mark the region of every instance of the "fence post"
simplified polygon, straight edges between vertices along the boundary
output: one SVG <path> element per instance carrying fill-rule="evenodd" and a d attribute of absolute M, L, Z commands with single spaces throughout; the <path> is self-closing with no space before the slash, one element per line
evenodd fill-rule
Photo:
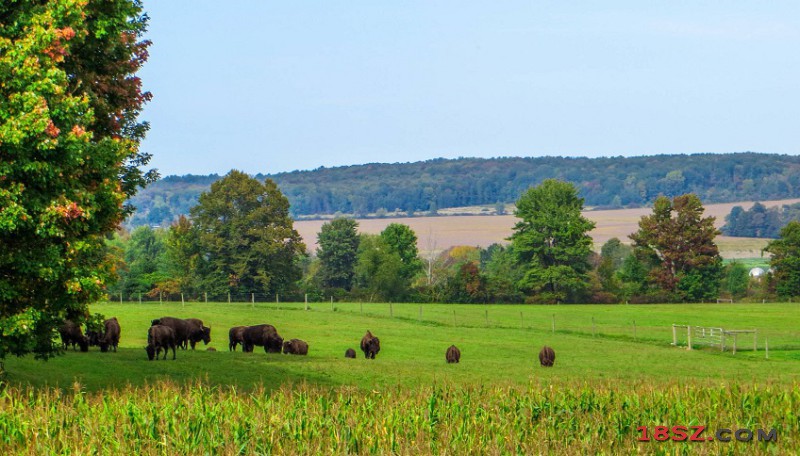
<path fill-rule="evenodd" d="M 674 323 L 672 326 L 673 340 L 672 346 L 677 346 L 677 339 L 676 330 L 676 326 Z"/>
<path fill-rule="evenodd" d="M 251 302 L 254 307 L 255 298 L 254 297 L 254 293 L 251 293 Z"/>
<path fill-rule="evenodd" d="M 121 291 L 120 293 L 120 304 L 122 304 L 123 300 L 123 295 Z"/>
<path fill-rule="evenodd" d="M 138 301 L 140 305 L 142 302 L 142 295 L 140 292 L 138 295 Z"/>
<path fill-rule="evenodd" d="M 204 292 L 204 301 L 207 305 L 208 301 L 207 296 L 207 292 Z"/>
<path fill-rule="evenodd" d="M 692 349 L 691 342 L 691 326 L 687 326 L 687 334 L 688 346 L 688 350 L 690 350 Z"/>
<path fill-rule="evenodd" d="M 552 331 L 554 335 L 555 333 L 556 328 L 555 323 L 555 314 L 553 314 L 552 317 Z"/>
<path fill-rule="evenodd" d="M 635 320 L 633 320 L 633 326 L 634 338 L 635 342 L 637 340 L 636 325 Z"/>
<path fill-rule="evenodd" d="M 754 352 L 757 352 L 757 329 L 754 329 Z"/>
<path fill-rule="evenodd" d="M 721 338 L 721 351 L 724 352 L 725 348 L 725 332 L 726 331 L 722 330 L 720 338 Z"/>
<path fill-rule="evenodd" d="M 280 303 L 279 302 L 279 295 L 280 294 L 276 293 L 276 304 Z"/>
<path fill-rule="evenodd" d="M 737 339 L 738 333 L 734 333 L 733 336 L 733 353 L 731 354 L 735 355 L 736 353 L 737 343 Z"/>
<path fill-rule="evenodd" d="M 489 309 L 485 310 L 485 318 L 487 328 L 489 326 L 488 315 L 488 310 Z"/>
<path fill-rule="evenodd" d="M 184 295 L 185 294 L 181 293 L 181 297 L 182 307 L 186 306 L 185 305 Z"/>
<path fill-rule="evenodd" d="M 159 292 L 159 301 L 160 305 L 163 305 L 162 294 L 162 292 Z"/>
<path fill-rule="evenodd" d="M 423 306 L 419 305 L 419 318 L 421 321 L 422 317 L 422 307 Z"/>
<path fill-rule="evenodd" d="M 305 309 L 307 312 L 308 308 L 308 297 L 307 292 L 305 295 L 304 293 L 304 299 Z"/>
<path fill-rule="evenodd" d="M 393 317 L 393 305 L 390 301 L 389 305 L 390 309 L 390 317 L 394 318 Z"/>
<path fill-rule="evenodd" d="M 331 311 L 334 311 L 333 296 L 331 296 L 330 301 L 331 307 Z"/>

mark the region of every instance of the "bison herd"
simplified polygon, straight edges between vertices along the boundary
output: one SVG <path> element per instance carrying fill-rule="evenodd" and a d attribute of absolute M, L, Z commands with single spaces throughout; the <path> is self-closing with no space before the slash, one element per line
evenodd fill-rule
<path fill-rule="evenodd" d="M 167 316 L 152 320 L 148 330 L 146 352 L 149 360 L 159 359 L 162 349 L 164 353 L 163 359 L 167 359 L 168 351 L 172 350 L 172 360 L 176 359 L 176 348 L 195 350 L 197 343 L 201 341 L 207 345 L 211 340 L 211 328 L 204 325 L 203 321 L 195 318 L 183 319 Z M 298 355 L 308 355 L 309 346 L 306 341 L 299 339 L 284 340 L 273 325 L 267 324 L 249 326 L 236 326 L 229 329 L 229 351 L 235 351 L 240 344 L 243 352 L 253 352 L 255 346 L 263 347 L 265 353 L 280 353 Z M 62 344 L 65 350 L 70 346 L 75 350 L 76 344 L 82 352 L 87 352 L 90 346 L 99 346 L 102 353 L 112 349 L 115 353 L 119 344 L 121 329 L 116 316 L 104 321 L 102 331 L 88 331 L 84 336 L 79 325 L 68 319 L 59 328 Z M 368 330 L 361 340 L 360 347 L 366 359 L 375 359 L 381 348 L 379 339 Z M 544 346 L 539 353 L 540 364 L 544 367 L 552 367 L 555 361 L 555 352 L 550 346 Z M 461 352 L 454 344 L 446 349 L 445 358 L 447 363 L 460 363 Z M 348 348 L 345 353 L 345 358 L 357 358 L 354 348 Z M 208 351 L 217 351 L 211 347 Z"/>

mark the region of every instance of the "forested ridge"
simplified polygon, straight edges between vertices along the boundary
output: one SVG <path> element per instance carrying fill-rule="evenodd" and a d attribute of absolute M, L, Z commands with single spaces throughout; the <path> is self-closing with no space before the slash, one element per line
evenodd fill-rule
<path fill-rule="evenodd" d="M 800 183 L 800 156 L 745 152 L 738 153 L 589 158 L 583 157 L 522 157 L 435 159 L 421 162 L 385 164 L 377 163 L 272 174 L 255 174 L 255 179 L 273 179 L 290 201 L 292 214 L 295 218 L 339 213 L 363 216 L 395 212 L 435 213 L 438 209 L 514 202 L 524 190 L 549 178 L 573 182 L 588 207 L 625 208 L 649 205 L 660 195 L 671 197 L 693 192 L 706 204 L 737 201 L 782 199 L 796 196 Z M 198 196 L 222 176 L 212 175 L 167 176 L 139 193 L 130 201 L 138 209 L 128 222 L 128 226 L 169 224 L 197 203 Z"/>

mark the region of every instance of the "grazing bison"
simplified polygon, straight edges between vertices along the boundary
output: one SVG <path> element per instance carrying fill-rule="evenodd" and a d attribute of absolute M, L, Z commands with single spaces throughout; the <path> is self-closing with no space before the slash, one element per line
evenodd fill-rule
<path fill-rule="evenodd" d="M 243 335 L 243 352 L 252 352 L 255 346 L 263 346 L 266 353 L 281 353 L 283 346 L 283 339 L 279 336 L 275 327 L 268 324 L 251 326 L 245 328 Z"/>
<path fill-rule="evenodd" d="M 168 326 L 162 325 L 152 325 L 148 331 L 148 344 L 145 349 L 148 355 L 149 360 L 157 359 L 162 348 L 164 351 L 164 359 L 166 359 L 168 350 L 171 348 L 173 352 L 173 360 L 176 359 L 176 348 L 177 342 L 174 329 Z"/>
<path fill-rule="evenodd" d="M 183 319 L 171 317 L 163 317 L 159 319 L 152 320 L 152 326 L 161 325 L 171 327 L 175 334 L 176 345 L 183 349 L 187 348 L 190 337 L 198 332 L 203 330 L 195 324 Z"/>
<path fill-rule="evenodd" d="M 380 350 L 380 343 L 379 338 L 373 336 L 369 329 L 362 339 L 360 345 L 361 350 L 365 353 L 365 358 L 370 359 L 375 359 L 375 357 Z"/>
<path fill-rule="evenodd" d="M 355 359 L 356 357 L 356 353 L 354 349 L 352 348 L 348 348 L 345 353 L 345 357 L 347 358 L 351 358 Z"/>
<path fill-rule="evenodd" d="M 229 333 L 229 351 L 236 351 L 237 345 L 241 344 L 244 349 L 244 338 L 243 340 L 244 331 L 248 326 L 237 326 L 230 328 Z"/>
<path fill-rule="evenodd" d="M 104 321 L 104 332 L 99 341 L 100 348 L 102 352 L 107 352 L 109 348 L 113 348 L 114 352 L 117 352 L 117 348 L 120 340 L 121 328 L 116 317 L 113 317 Z"/>
<path fill-rule="evenodd" d="M 308 345 L 305 341 L 298 339 L 292 339 L 283 343 L 283 353 L 286 354 L 303 355 L 307 355 L 308 351 Z"/>
<path fill-rule="evenodd" d="M 455 345 L 451 345 L 446 352 L 446 359 L 447 363 L 459 363 L 461 354 L 459 349 Z"/>
<path fill-rule="evenodd" d="M 553 349 L 548 346 L 544 346 L 539 353 L 539 358 L 541 366 L 548 367 L 552 367 L 554 363 L 555 359 L 555 354 Z"/>
<path fill-rule="evenodd" d="M 74 351 L 77 344 L 82 352 L 88 352 L 89 344 L 89 338 L 82 333 L 80 326 L 71 320 L 67 320 L 59 327 L 59 331 L 63 346 L 65 350 L 70 344 Z"/>

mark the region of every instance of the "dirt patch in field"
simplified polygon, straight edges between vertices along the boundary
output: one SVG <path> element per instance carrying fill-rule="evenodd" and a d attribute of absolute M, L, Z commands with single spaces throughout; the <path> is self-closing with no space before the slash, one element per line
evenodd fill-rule
<path fill-rule="evenodd" d="M 449 216 L 402 218 L 359 219 L 359 232 L 374 234 L 380 233 L 389 223 L 400 223 L 408 225 L 416 232 L 418 239 L 418 247 L 421 252 L 440 251 L 456 245 L 486 247 L 494 243 L 508 243 L 507 238 L 511 236 L 514 225 L 519 221 L 514 215 L 488 216 Z M 652 208 L 586 211 L 583 215 L 596 222 L 596 228 L 591 233 L 597 251 L 609 238 L 616 237 L 625 242 L 629 242 L 628 235 L 638 229 L 638 221 L 642 216 L 651 214 Z M 767 243 L 766 239 L 740 238 L 721 236 L 716 239 L 724 258 L 751 258 L 761 256 L 761 250 Z M 317 247 L 316 240 L 324 220 L 298 221 L 293 224 L 305 241 L 309 251 L 315 251 Z M 716 216 L 716 227 L 722 227 L 724 220 L 734 206 L 741 206 L 746 209 L 750 208 L 754 202 L 741 202 L 706 205 L 705 215 Z M 767 207 L 800 202 L 800 198 L 761 202 Z"/>

